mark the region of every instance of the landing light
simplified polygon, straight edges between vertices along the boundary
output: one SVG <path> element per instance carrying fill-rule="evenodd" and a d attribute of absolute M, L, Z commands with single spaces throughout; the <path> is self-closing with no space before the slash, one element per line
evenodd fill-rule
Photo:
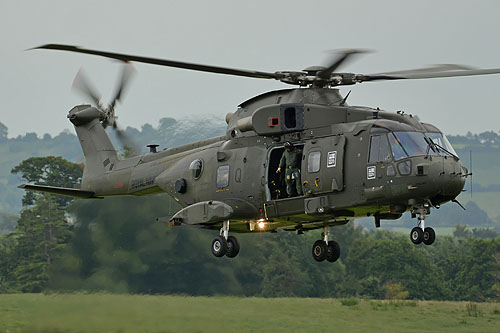
<path fill-rule="evenodd" d="M 264 229 L 265 225 L 265 222 L 263 220 L 259 220 L 258 225 L 259 229 Z"/>

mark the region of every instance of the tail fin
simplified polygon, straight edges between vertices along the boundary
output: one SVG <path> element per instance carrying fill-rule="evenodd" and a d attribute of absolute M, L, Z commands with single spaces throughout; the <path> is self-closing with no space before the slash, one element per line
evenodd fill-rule
<path fill-rule="evenodd" d="M 110 171 L 118 160 L 117 153 L 106 132 L 101 122 L 101 118 L 103 118 L 103 112 L 96 108 L 89 105 L 79 105 L 70 110 L 68 117 L 75 127 L 85 158 L 85 167 L 82 180 L 82 188 L 86 182 L 97 179 L 103 176 L 105 172 Z"/>

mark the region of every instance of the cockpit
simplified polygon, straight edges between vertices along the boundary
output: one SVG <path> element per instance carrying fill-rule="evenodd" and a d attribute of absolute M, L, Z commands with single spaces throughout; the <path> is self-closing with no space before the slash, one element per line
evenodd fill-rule
<path fill-rule="evenodd" d="M 420 156 L 449 156 L 458 158 L 457 154 L 446 137 L 435 126 L 425 124 L 424 126 L 427 132 L 419 132 L 414 128 L 408 125 L 391 121 L 377 121 L 373 126 L 370 132 L 370 140 L 369 163 L 395 161 L 411 157 Z"/>

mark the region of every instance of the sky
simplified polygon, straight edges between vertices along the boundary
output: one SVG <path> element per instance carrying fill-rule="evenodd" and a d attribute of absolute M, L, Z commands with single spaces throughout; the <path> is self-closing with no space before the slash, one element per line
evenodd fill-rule
<path fill-rule="evenodd" d="M 24 50 L 47 43 L 63 43 L 95 49 L 221 66 L 272 72 L 282 70 L 301 70 L 309 66 L 326 64 L 328 49 L 365 48 L 375 51 L 361 56 L 340 70 L 365 74 L 422 67 L 431 64 L 457 63 L 482 68 L 500 68 L 499 19 L 500 1 L 344 1 L 295 1 L 228 1 L 224 0 L 198 1 L 93 1 L 22 1 L 0 0 L 0 121 L 9 128 L 9 138 L 29 132 L 55 135 L 66 129 L 73 130 L 65 114 L 75 105 L 89 101 L 71 90 L 73 79 L 80 68 L 84 68 L 86 74 L 103 96 L 101 101 L 106 104 L 111 97 L 121 69 L 121 63 L 100 57 L 49 50 Z M 136 74 L 121 104 L 117 108 L 118 122 L 123 127 L 132 126 L 137 128 L 147 123 L 157 126 L 159 119 L 210 116 L 223 118 L 226 113 L 234 111 L 241 102 L 266 91 L 291 87 L 277 81 L 229 76 L 142 64 L 134 64 Z M 394 112 L 400 110 L 419 116 L 422 121 L 432 123 L 448 134 L 461 134 L 500 130 L 500 75 L 475 77 L 431 79 L 364 83 L 340 88 L 342 95 L 352 90 L 347 104 L 371 106 Z"/>

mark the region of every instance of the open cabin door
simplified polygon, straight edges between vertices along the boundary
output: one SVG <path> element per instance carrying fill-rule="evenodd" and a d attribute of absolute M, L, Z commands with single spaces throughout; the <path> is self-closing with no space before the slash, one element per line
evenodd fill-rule
<path fill-rule="evenodd" d="M 304 146 L 301 172 L 302 176 L 303 188 L 305 194 L 320 194 L 330 192 L 342 191 L 344 187 L 344 177 L 343 173 L 344 157 L 344 152 L 346 140 L 343 135 L 314 139 L 307 141 Z"/>

